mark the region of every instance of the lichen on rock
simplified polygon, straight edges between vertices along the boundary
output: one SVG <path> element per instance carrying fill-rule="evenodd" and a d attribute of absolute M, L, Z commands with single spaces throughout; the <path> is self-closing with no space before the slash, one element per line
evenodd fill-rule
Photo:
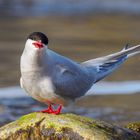
<path fill-rule="evenodd" d="M 140 135 L 140 121 L 136 122 L 132 122 L 126 125 L 125 127 L 134 131 L 138 132 Z"/>
<path fill-rule="evenodd" d="M 0 128 L 0 140 L 138 140 L 140 139 L 140 135 L 138 133 L 125 128 L 123 128 L 101 121 L 94 120 L 84 117 L 72 114 L 65 114 L 55 115 L 40 113 L 32 113 L 27 115 L 26 115 L 19 118 L 19 119 Z"/>

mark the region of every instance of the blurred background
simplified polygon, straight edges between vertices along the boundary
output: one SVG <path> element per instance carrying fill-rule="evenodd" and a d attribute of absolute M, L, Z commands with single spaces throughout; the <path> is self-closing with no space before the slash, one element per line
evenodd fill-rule
<path fill-rule="evenodd" d="M 140 0 L 76 0 L 19 0 L 0 0 L 0 126 L 13 120 L 24 114 L 45 108 L 46 106 L 25 95 L 24 91 L 20 89 L 19 85 L 20 73 L 20 58 L 27 37 L 31 32 L 40 31 L 46 34 L 49 38 L 49 48 L 76 61 L 81 62 L 90 59 L 106 55 L 121 50 L 128 42 L 131 46 L 140 44 Z M 88 96 L 76 102 L 75 108 L 64 108 L 63 112 L 71 112 L 93 118 L 121 124 L 122 125 L 127 123 L 127 122 L 140 120 L 140 55 L 130 58 L 127 62 L 111 75 L 103 80 L 104 81 L 98 83 Z"/>

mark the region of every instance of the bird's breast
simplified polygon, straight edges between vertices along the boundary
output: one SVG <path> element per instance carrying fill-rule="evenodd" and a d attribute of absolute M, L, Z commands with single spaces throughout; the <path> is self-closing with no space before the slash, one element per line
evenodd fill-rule
<path fill-rule="evenodd" d="M 27 93 L 28 95 L 41 102 L 48 103 L 52 103 L 61 104 L 65 103 L 65 100 L 61 97 L 55 93 L 55 87 L 53 86 L 51 78 L 47 76 L 42 76 L 36 72 L 35 75 L 33 72 L 30 72 L 22 74 L 22 78 L 21 76 L 22 82 L 22 86 Z"/>

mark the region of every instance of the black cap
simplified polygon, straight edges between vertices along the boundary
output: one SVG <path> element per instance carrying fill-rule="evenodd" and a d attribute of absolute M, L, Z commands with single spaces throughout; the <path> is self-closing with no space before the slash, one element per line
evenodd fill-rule
<path fill-rule="evenodd" d="M 46 35 L 40 32 L 35 32 L 31 33 L 28 37 L 28 39 L 31 39 L 36 41 L 41 40 L 42 43 L 46 45 L 48 44 L 48 39 Z"/>

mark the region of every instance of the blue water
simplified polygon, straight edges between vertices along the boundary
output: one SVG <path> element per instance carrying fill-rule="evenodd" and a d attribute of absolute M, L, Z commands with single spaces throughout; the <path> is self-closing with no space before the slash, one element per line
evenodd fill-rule
<path fill-rule="evenodd" d="M 116 82 L 109 82 L 103 81 L 105 82 L 99 82 L 94 85 L 88 92 L 87 95 L 100 95 L 117 94 L 131 94 L 140 92 L 140 81 L 132 81 Z M 18 86 L 16 86 L 12 87 L 0 88 L 0 98 L 10 98 L 21 97 L 25 97 L 27 96 L 25 92 Z"/>
<path fill-rule="evenodd" d="M 50 14 L 54 14 L 71 15 L 79 14 L 96 13 L 120 13 L 136 14 L 140 14 L 140 1 L 138 0 L 80 0 L 76 1 L 72 0 L 29 0 L 32 2 L 20 0 L 18 1 L 14 0 L 9 4 L 2 2 L 0 2 L 0 9 L 4 9 L 7 12 L 14 15 L 33 16 L 42 16 Z"/>

